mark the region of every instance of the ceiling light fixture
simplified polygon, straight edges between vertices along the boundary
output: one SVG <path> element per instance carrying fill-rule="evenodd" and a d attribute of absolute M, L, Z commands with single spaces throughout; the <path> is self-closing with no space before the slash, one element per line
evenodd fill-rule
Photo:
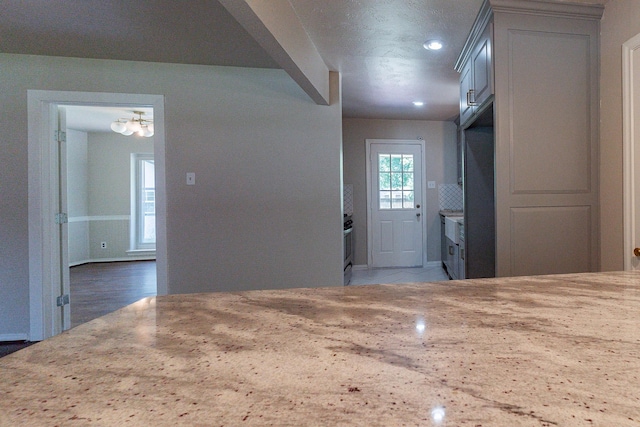
<path fill-rule="evenodd" d="M 423 106 L 424 104 L 424 102 L 420 101 L 413 101 L 413 105 L 417 107 Z"/>
<path fill-rule="evenodd" d="M 153 120 L 145 119 L 142 116 L 146 113 L 139 111 L 133 111 L 134 115 L 138 115 L 138 117 L 134 117 L 130 119 L 119 119 L 111 123 L 111 128 L 114 132 L 119 133 L 125 136 L 129 136 L 135 134 L 145 137 L 150 137 L 154 135 L 154 129 Z"/>
<path fill-rule="evenodd" d="M 443 47 L 443 43 L 441 41 L 437 40 L 433 39 L 435 40 L 429 40 L 423 44 L 423 47 L 428 50 L 439 50 Z"/>

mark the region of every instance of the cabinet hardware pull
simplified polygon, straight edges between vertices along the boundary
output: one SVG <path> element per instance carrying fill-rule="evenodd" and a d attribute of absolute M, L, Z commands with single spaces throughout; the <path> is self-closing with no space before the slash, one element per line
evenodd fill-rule
<path fill-rule="evenodd" d="M 477 104 L 475 100 L 475 91 L 474 89 L 470 89 L 467 93 L 467 105 L 470 106 L 476 106 Z M 473 100 L 470 99 L 473 97 Z"/>
<path fill-rule="evenodd" d="M 449 255 L 454 255 L 453 248 L 453 246 L 449 246 L 448 249 L 449 247 Z"/>
<path fill-rule="evenodd" d="M 640 248 L 635 248 L 633 252 L 634 254 L 635 255 L 633 256 L 640 257 Z"/>

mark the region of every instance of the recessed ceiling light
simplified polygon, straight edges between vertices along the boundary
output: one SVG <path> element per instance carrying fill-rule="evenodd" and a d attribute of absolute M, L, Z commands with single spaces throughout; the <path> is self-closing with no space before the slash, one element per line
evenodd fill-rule
<path fill-rule="evenodd" d="M 442 42 L 438 40 L 429 40 L 423 44 L 423 47 L 428 50 L 440 50 L 443 46 Z"/>
<path fill-rule="evenodd" d="M 425 105 L 424 104 L 424 102 L 420 101 L 414 101 L 413 104 L 415 104 L 413 105 L 417 107 Z"/>

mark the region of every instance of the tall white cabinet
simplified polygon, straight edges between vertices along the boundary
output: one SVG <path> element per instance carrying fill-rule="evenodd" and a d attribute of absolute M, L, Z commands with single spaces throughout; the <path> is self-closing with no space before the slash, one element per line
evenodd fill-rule
<path fill-rule="evenodd" d="M 465 202 L 466 265 L 468 278 L 597 271 L 599 267 L 598 223 L 598 106 L 599 22 L 603 10 L 602 6 L 562 2 L 526 0 L 485 0 L 455 67 L 461 74 L 460 121 L 463 143 L 463 183 Z"/>

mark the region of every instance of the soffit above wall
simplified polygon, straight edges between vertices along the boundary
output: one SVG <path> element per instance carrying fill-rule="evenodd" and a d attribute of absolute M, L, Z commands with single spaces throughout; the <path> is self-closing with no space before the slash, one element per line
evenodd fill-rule
<path fill-rule="evenodd" d="M 0 7 L 0 52 L 41 55 L 158 62 L 269 68 L 278 68 L 277 64 L 229 14 L 217 1 L 203 0 L 176 1 L 170 0 L 121 1 L 116 0 L 2 0 Z"/>

